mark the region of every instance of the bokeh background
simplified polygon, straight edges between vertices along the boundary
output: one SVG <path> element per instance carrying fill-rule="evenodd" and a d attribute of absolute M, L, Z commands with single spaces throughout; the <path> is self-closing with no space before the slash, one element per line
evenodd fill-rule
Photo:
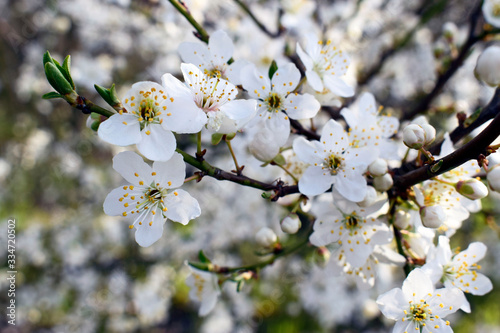
<path fill-rule="evenodd" d="M 0 0 L 0 245 L 0 305 L 6 304 L 6 252 L 7 218 L 16 218 L 17 274 L 17 326 L 8 328 L 4 314 L 0 318 L 0 332 L 389 332 L 393 324 L 381 318 L 373 300 L 379 294 L 401 284 L 402 271 L 387 267 L 380 271 L 377 285 L 373 290 L 360 291 L 350 282 L 317 265 L 305 254 L 283 260 L 264 270 L 260 280 L 237 293 L 233 284 L 225 284 L 223 298 L 207 318 L 197 317 L 197 305 L 190 302 L 184 281 L 188 273 L 184 260 L 194 260 L 201 248 L 215 261 L 229 265 L 257 259 L 252 255 L 254 233 L 263 226 L 270 226 L 279 233 L 279 221 L 286 211 L 261 199 L 261 192 L 205 178 L 200 184 L 188 184 L 188 190 L 201 204 L 202 216 L 185 227 L 167 223 L 163 238 L 150 248 L 139 248 L 125 221 L 102 214 L 102 203 L 107 193 L 124 181 L 111 169 L 111 157 L 120 150 L 99 140 L 93 131 L 86 127 L 86 116 L 59 100 L 44 100 L 40 97 L 51 90 L 43 74 L 42 55 L 47 49 L 59 61 L 71 53 L 73 78 L 80 94 L 104 106 L 92 85 L 110 86 L 114 82 L 121 95 L 135 82 L 146 80 L 158 81 L 164 72 L 180 75 L 177 47 L 182 41 L 196 41 L 186 20 L 166 0 Z M 279 12 L 286 32 L 274 39 L 263 33 L 234 0 L 191 0 L 185 2 L 194 16 L 210 33 L 218 29 L 225 29 L 235 42 L 235 57 L 255 62 L 260 68 L 267 68 L 273 59 L 282 64 L 308 33 L 324 33 L 351 55 L 352 64 L 348 80 L 375 94 L 379 102 L 397 113 L 430 91 L 439 72 L 446 66 L 446 57 L 456 52 L 443 36 L 443 26 L 446 21 L 457 45 L 467 36 L 467 19 L 476 1 L 320 0 L 246 1 L 259 20 L 274 33 Z M 473 311 L 470 315 L 456 314 L 452 320 L 455 332 L 500 332 L 500 251 L 497 202 L 495 198 L 483 201 L 483 210 L 470 218 L 452 241 L 452 245 L 465 247 L 472 241 L 482 241 L 488 244 L 488 256 L 483 262 L 484 271 L 494 282 L 496 288 L 484 297 L 469 297 Z M 478 83 L 472 72 L 476 57 L 487 42 L 478 45 L 435 102 L 431 111 L 431 121 L 442 128 L 451 130 L 456 124 L 454 114 L 459 111 L 469 113 L 489 100 L 493 90 Z M 250 175 L 261 176 L 257 162 L 239 151 Z M 229 171 L 232 162 L 221 155 L 216 164 Z"/>

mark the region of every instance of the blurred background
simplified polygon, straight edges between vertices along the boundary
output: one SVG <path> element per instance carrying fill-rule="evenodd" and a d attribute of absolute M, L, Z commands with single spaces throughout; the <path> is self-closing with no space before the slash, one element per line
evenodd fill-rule
<path fill-rule="evenodd" d="M 0 0 L 0 264 L 0 305 L 7 302 L 6 234 L 8 217 L 16 219 L 17 303 L 17 326 L 7 326 L 5 315 L 0 317 L 0 332 L 389 332 L 393 325 L 381 317 L 373 300 L 381 293 L 400 285 L 403 275 L 400 269 L 382 268 L 375 289 L 360 291 L 342 277 L 331 277 L 329 271 L 299 257 L 287 258 L 264 270 L 260 281 L 237 293 L 234 285 L 226 284 L 222 299 L 207 318 L 198 318 L 198 306 L 189 301 L 185 279 L 188 274 L 184 260 L 195 260 L 201 248 L 216 262 L 232 265 L 240 264 L 240 255 L 252 263 L 253 234 L 263 226 L 270 226 L 279 233 L 279 221 L 286 211 L 263 200 L 258 191 L 204 178 L 200 184 L 188 184 L 188 190 L 200 202 L 203 216 L 184 227 L 168 222 L 162 239 L 149 248 L 139 248 L 125 221 L 103 215 L 102 204 L 107 193 L 124 181 L 111 167 L 111 158 L 120 150 L 99 140 L 94 132 L 86 127 L 87 116 L 58 100 L 43 100 L 40 96 L 52 90 L 43 74 L 42 55 L 48 49 L 54 58 L 61 60 L 69 53 L 72 57 L 72 71 L 78 93 L 101 105 L 105 105 L 93 88 L 94 83 L 107 87 L 115 82 L 120 96 L 135 82 L 149 80 L 158 82 L 164 73 L 180 74 L 177 48 L 182 41 L 196 41 L 189 24 L 166 0 Z M 223 28 L 235 41 L 235 58 L 249 60 L 266 70 L 273 59 L 282 64 L 308 33 L 324 33 L 351 55 L 352 63 L 347 79 L 361 91 L 372 91 L 382 105 L 398 114 L 432 89 L 436 80 L 467 35 L 468 17 L 477 1 L 316 0 L 246 1 L 261 22 L 272 32 L 279 31 L 276 23 L 279 16 L 285 32 L 274 38 L 263 32 L 234 0 L 191 0 L 185 2 L 195 18 L 210 32 Z M 457 314 L 451 319 L 455 332 L 500 332 L 500 257 L 498 200 L 483 200 L 483 211 L 472 215 L 452 241 L 452 245 L 465 247 L 472 241 L 484 241 L 488 246 L 488 254 L 481 266 L 497 287 L 484 297 L 467 297 L 472 305 L 472 315 Z M 449 130 L 456 126 L 455 113 L 459 111 L 469 113 L 490 100 L 492 90 L 479 84 L 472 74 L 475 60 L 486 43 L 478 45 L 432 106 L 430 115 L 432 123 Z M 217 164 L 229 171 L 232 162 L 221 157 Z M 259 170 L 248 167 L 246 171 L 259 177 Z M 257 166 L 249 157 L 245 164 Z"/>

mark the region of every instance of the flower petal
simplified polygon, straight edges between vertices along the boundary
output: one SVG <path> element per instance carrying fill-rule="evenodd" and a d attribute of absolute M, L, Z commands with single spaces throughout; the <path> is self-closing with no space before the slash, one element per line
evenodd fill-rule
<path fill-rule="evenodd" d="M 199 43 L 188 42 L 184 42 L 179 45 L 178 50 L 179 53 L 183 62 L 188 63 L 194 64 L 194 65 L 203 67 L 210 63 L 210 53 L 207 46 L 205 44 Z"/>
<path fill-rule="evenodd" d="M 339 155 L 345 151 L 349 146 L 348 134 L 340 124 L 336 120 L 330 119 L 325 125 L 322 130 L 320 141 L 323 146 L 323 150 L 325 149 L 336 155 Z"/>
<path fill-rule="evenodd" d="M 286 114 L 282 112 L 276 113 L 268 113 L 268 117 L 264 119 L 266 127 L 272 131 L 275 135 L 277 144 L 281 147 L 286 143 L 290 134 L 290 122 Z"/>
<path fill-rule="evenodd" d="M 229 61 L 233 54 L 234 50 L 233 42 L 232 41 L 227 34 L 227 33 L 222 30 L 217 30 L 216 32 L 212 33 L 209 39 L 208 45 L 208 49 L 210 53 L 211 58 L 210 59 L 215 66 L 225 64 Z"/>
<path fill-rule="evenodd" d="M 404 317 L 404 310 L 408 307 L 408 303 L 405 300 L 402 290 L 398 288 L 395 288 L 383 294 L 382 294 L 377 298 L 376 302 L 380 310 L 384 315 L 386 317 L 392 320 L 396 320 L 397 321 Z"/>
<path fill-rule="evenodd" d="M 144 220 L 140 226 L 137 222 L 134 226 L 138 229 L 136 230 L 135 237 L 136 241 L 140 246 L 145 247 L 151 246 L 154 243 L 161 238 L 163 231 L 163 226 L 166 220 L 162 215 L 160 211 L 155 214 L 149 213 L 145 216 Z"/>
<path fill-rule="evenodd" d="M 337 191 L 343 196 L 347 199 L 356 202 L 360 202 L 365 198 L 367 190 L 367 182 L 365 178 L 362 174 L 362 172 L 358 172 L 351 170 L 342 170 L 335 178 L 334 186 Z"/>
<path fill-rule="evenodd" d="M 235 85 L 240 85 L 242 84 L 241 77 L 241 72 L 244 67 L 250 64 L 250 62 L 246 60 L 242 59 L 238 59 L 228 66 L 225 72 L 225 75 L 229 81 Z"/>
<path fill-rule="evenodd" d="M 220 110 L 224 112 L 230 119 L 235 120 L 245 120 L 249 121 L 255 116 L 256 112 L 256 105 L 257 105 L 255 100 L 234 100 L 227 103 L 220 107 Z"/>
<path fill-rule="evenodd" d="M 300 136 L 293 141 L 293 149 L 301 161 L 302 160 L 304 162 L 314 164 L 314 163 L 319 164 L 323 163 L 323 148 L 321 144 L 317 141 L 308 141 L 303 137 Z"/>
<path fill-rule="evenodd" d="M 285 98 L 284 109 L 290 118 L 295 119 L 307 119 L 316 116 L 321 107 L 320 103 L 316 99 L 315 97 L 309 94 L 305 94 L 301 95 L 290 94 Z"/>
<path fill-rule="evenodd" d="M 263 75 L 259 72 L 254 64 L 251 64 L 244 67 L 241 71 L 241 81 L 244 88 L 252 98 L 258 98 L 263 99 L 268 96 L 271 89 L 271 85 L 270 81 L 268 77 Z"/>
<path fill-rule="evenodd" d="M 305 195 L 317 195 L 322 193 L 326 191 L 332 186 L 333 178 L 328 171 L 323 170 L 321 166 L 310 166 L 303 174 L 299 181 L 298 186 L 301 193 Z"/>
<path fill-rule="evenodd" d="M 103 140 L 109 143 L 121 146 L 126 146 L 137 143 L 141 140 L 140 129 L 140 125 L 135 115 L 123 113 L 125 114 L 115 114 L 105 121 L 100 124 L 98 130 L 98 136 Z"/>
<path fill-rule="evenodd" d="M 186 169 L 186 165 L 181 154 L 174 152 L 173 156 L 167 161 L 157 161 L 153 163 L 152 170 L 154 174 L 155 172 L 154 181 L 159 186 L 163 188 L 176 188 L 182 186 L 184 182 L 186 174 L 185 169 Z"/>
<path fill-rule="evenodd" d="M 295 64 L 291 63 L 287 63 L 287 64 L 280 66 L 274 74 L 271 81 L 273 91 L 283 95 L 288 94 L 293 91 L 298 84 L 300 80 L 301 75 Z"/>
<path fill-rule="evenodd" d="M 311 70 L 313 67 L 314 66 L 312 58 L 306 53 L 304 51 L 298 42 L 297 41 L 296 50 L 297 54 L 307 70 Z"/>
<path fill-rule="evenodd" d="M 192 98 L 192 96 L 186 97 L 181 96 L 170 99 L 168 104 L 166 110 L 162 111 L 161 117 L 162 121 L 161 125 L 162 125 L 164 129 L 181 134 L 186 133 L 196 133 L 200 131 L 207 122 L 206 114 L 198 107 Z"/>
<path fill-rule="evenodd" d="M 142 139 L 137 145 L 138 150 L 147 158 L 154 161 L 165 161 L 171 158 L 176 148 L 176 139 L 172 132 L 164 129 L 161 124 L 152 124 L 145 127 L 141 133 Z"/>
<path fill-rule="evenodd" d="M 407 301 L 411 301 L 419 303 L 421 299 L 426 299 L 429 293 L 434 293 L 434 286 L 431 280 L 422 270 L 417 268 L 417 269 L 412 270 L 403 283 L 402 290 Z"/>
<path fill-rule="evenodd" d="M 191 98 L 192 100 L 192 95 L 191 91 L 186 85 L 169 73 L 167 73 L 162 76 L 162 84 L 165 89 L 169 95 L 177 97 L 182 97 Z"/>
<path fill-rule="evenodd" d="M 333 93 L 339 96 L 344 97 L 352 97 L 354 94 L 354 89 L 350 86 L 346 84 L 343 80 L 337 77 L 330 75 L 325 75 L 323 79 L 324 85 Z"/>
<path fill-rule="evenodd" d="M 309 70 L 306 70 L 305 74 L 307 78 L 307 83 L 316 91 L 320 93 L 321 93 L 325 90 L 323 82 L 318 73 L 312 70 L 307 69 Z"/>
<path fill-rule="evenodd" d="M 198 201 L 185 191 L 180 189 L 178 189 L 173 192 L 168 194 L 166 197 L 166 201 L 165 203 L 168 209 L 165 213 L 166 217 L 171 220 L 185 225 L 191 220 L 197 217 L 201 214 L 201 210 Z"/>
<path fill-rule="evenodd" d="M 135 218 L 136 215 L 130 213 L 135 209 L 136 203 L 135 196 L 139 197 L 143 192 L 135 190 L 130 190 L 128 185 L 116 188 L 107 195 L 103 204 L 104 213 L 111 216 L 121 216 L 129 218 Z"/>
<path fill-rule="evenodd" d="M 136 153 L 128 151 L 118 153 L 113 159 L 113 168 L 125 179 L 132 184 L 137 186 L 148 185 L 152 182 L 151 168 L 148 164 L 144 162 L 143 158 Z"/>

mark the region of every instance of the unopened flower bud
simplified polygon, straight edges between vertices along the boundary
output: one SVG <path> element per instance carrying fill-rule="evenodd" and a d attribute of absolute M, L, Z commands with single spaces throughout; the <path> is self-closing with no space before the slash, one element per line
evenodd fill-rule
<path fill-rule="evenodd" d="M 500 192 L 500 164 L 498 165 L 497 165 L 492 168 L 490 168 L 487 174 L 487 180 L 490 187 L 493 191 Z"/>
<path fill-rule="evenodd" d="M 251 142 L 250 141 L 249 148 L 250 152 L 259 160 L 265 162 L 271 161 L 279 152 L 280 148 L 276 141 L 275 137 L 272 131 L 265 127 L 262 127 Z"/>
<path fill-rule="evenodd" d="M 415 124 L 420 126 L 424 130 L 425 136 L 424 146 L 429 144 L 435 140 L 436 132 L 435 128 L 431 125 L 428 122 L 427 118 L 424 116 L 419 116 L 412 121 L 411 124 Z"/>
<path fill-rule="evenodd" d="M 480 181 L 476 179 L 469 179 L 464 181 L 460 181 L 456 184 L 456 188 L 459 193 L 464 196 L 472 200 L 481 199 L 488 195 L 488 190 L 486 186 Z"/>
<path fill-rule="evenodd" d="M 432 206 L 425 206 L 420 209 L 420 214 L 423 225 L 428 228 L 437 228 L 441 226 L 446 217 L 445 210 L 440 206 L 434 205 Z"/>
<path fill-rule="evenodd" d="M 373 180 L 373 185 L 375 189 L 381 192 L 387 191 L 388 190 L 392 187 L 393 183 L 393 181 L 392 176 L 388 173 L 387 173 L 382 176 L 376 177 Z"/>
<path fill-rule="evenodd" d="M 397 210 L 395 214 L 394 225 L 400 229 L 405 229 L 409 226 L 411 218 L 411 215 L 407 212 L 403 210 Z"/>
<path fill-rule="evenodd" d="M 288 214 L 281 222 L 281 230 L 286 233 L 290 234 L 294 234 L 300 229 L 301 223 L 299 217 L 295 214 Z"/>
<path fill-rule="evenodd" d="M 255 236 L 258 244 L 264 247 L 271 247 L 277 241 L 277 237 L 274 231 L 268 227 L 264 227 L 257 232 Z"/>
<path fill-rule="evenodd" d="M 362 201 L 357 203 L 360 207 L 368 207 L 375 203 L 377 199 L 377 193 L 374 187 L 370 186 L 367 186 L 367 191 L 365 197 Z"/>
<path fill-rule="evenodd" d="M 443 34 L 446 39 L 451 43 L 458 34 L 458 28 L 455 23 L 451 22 L 446 22 L 443 26 Z"/>
<path fill-rule="evenodd" d="M 490 86 L 495 87 L 500 84 L 500 46 L 490 46 L 482 52 L 478 58 L 474 73 L 478 79 L 484 82 Z"/>
<path fill-rule="evenodd" d="M 371 175 L 375 177 L 377 176 L 381 176 L 387 173 L 388 170 L 388 166 L 386 160 L 379 158 L 372 163 L 368 166 L 368 170 Z"/>
<path fill-rule="evenodd" d="M 416 124 L 409 124 L 403 131 L 403 141 L 406 146 L 410 148 L 418 150 L 418 149 L 422 148 L 425 142 L 425 133 L 424 129 L 420 126 Z"/>

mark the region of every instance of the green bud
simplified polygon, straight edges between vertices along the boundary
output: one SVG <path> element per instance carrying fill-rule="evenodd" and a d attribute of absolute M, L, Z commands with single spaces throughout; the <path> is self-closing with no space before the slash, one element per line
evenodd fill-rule
<path fill-rule="evenodd" d="M 91 124 L 90 128 L 94 131 L 97 132 L 101 122 L 99 121 L 95 121 Z"/>
<path fill-rule="evenodd" d="M 279 154 L 274 157 L 273 162 L 277 164 L 278 165 L 282 166 L 286 164 L 286 160 L 283 156 L 282 154 Z"/>
<path fill-rule="evenodd" d="M 114 84 L 108 89 L 103 87 L 96 84 L 94 86 L 96 90 L 99 94 L 109 105 L 113 107 L 117 105 L 121 104 L 121 102 L 118 97 L 116 93 L 115 85 Z"/>
<path fill-rule="evenodd" d="M 72 79 L 70 72 L 70 69 L 71 59 L 69 54 L 65 59 L 62 66 L 63 71 L 62 72 L 65 77 L 71 85 L 73 89 L 76 89 L 75 85 Z"/>
<path fill-rule="evenodd" d="M 189 265 L 197 269 L 209 272 L 210 270 L 210 266 L 212 266 L 211 264 L 205 263 L 192 262 L 188 262 Z"/>
<path fill-rule="evenodd" d="M 74 90 L 72 86 L 54 63 L 48 62 L 45 65 L 45 72 L 47 79 L 53 88 L 62 95 L 66 95 L 74 93 Z"/>
<path fill-rule="evenodd" d="M 236 135 L 236 133 L 228 133 L 230 134 L 226 134 L 226 141 L 231 141 Z"/>
<path fill-rule="evenodd" d="M 59 98 L 63 98 L 63 96 L 58 93 L 54 92 L 50 92 L 45 94 L 41 97 L 44 99 L 50 99 Z"/>

